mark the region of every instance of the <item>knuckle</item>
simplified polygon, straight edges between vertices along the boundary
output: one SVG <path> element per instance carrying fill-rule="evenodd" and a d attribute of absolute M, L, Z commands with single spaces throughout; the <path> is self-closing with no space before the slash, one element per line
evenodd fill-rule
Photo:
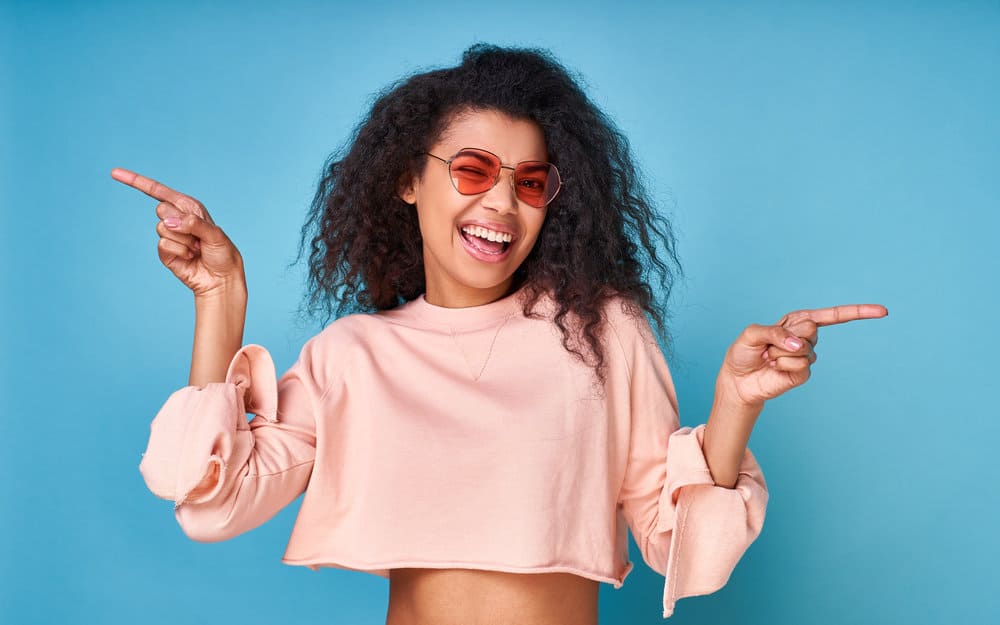
<path fill-rule="evenodd" d="M 201 210 L 201 204 L 196 200 L 188 196 L 183 197 L 178 199 L 177 203 L 180 208 L 192 214 L 198 214 Z"/>
<path fill-rule="evenodd" d="M 815 333 L 817 328 L 815 322 L 808 320 L 801 320 L 793 325 L 792 328 L 801 336 L 809 336 Z"/>

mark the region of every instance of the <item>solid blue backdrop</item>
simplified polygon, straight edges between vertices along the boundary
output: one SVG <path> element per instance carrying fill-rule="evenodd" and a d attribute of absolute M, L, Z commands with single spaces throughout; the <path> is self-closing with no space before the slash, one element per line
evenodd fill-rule
<path fill-rule="evenodd" d="M 328 569 L 315 572 L 279 563 L 299 502 L 257 530 L 220 544 L 188 541 L 173 518 L 172 505 L 147 491 L 137 468 L 152 418 L 170 393 L 187 383 L 193 327 L 192 297 L 156 258 L 155 202 L 109 178 L 112 166 L 132 168 L 201 199 L 244 255 L 251 293 L 244 342 L 268 346 L 280 371 L 290 366 L 303 342 L 321 328 L 295 324 L 305 267 L 289 267 L 323 161 L 348 136 L 379 89 L 410 72 L 456 63 L 463 48 L 476 41 L 547 47 L 582 77 L 589 92 L 626 133 L 658 204 L 675 225 L 687 277 L 670 301 L 682 424 L 706 420 L 722 354 L 747 323 L 774 323 L 788 310 L 867 302 L 887 305 L 889 317 L 822 329 L 811 381 L 766 405 L 750 443 L 771 488 L 767 522 L 722 591 L 679 602 L 673 623 L 787 624 L 997 622 L 1000 506 L 993 454 L 1000 436 L 995 364 L 1000 176 L 1000 6 L 996 3 L 599 3 L 551 2 L 333 4 L 289 1 L 278 7 L 246 3 L 6 2 L 0 5 L 0 249 L 3 302 L 0 486 L 0 621 L 7 623 L 384 623 L 388 584 L 373 575 Z M 601 586 L 600 623 L 659 623 L 663 578 L 647 567 L 631 544 L 636 569 L 621 590 Z"/>

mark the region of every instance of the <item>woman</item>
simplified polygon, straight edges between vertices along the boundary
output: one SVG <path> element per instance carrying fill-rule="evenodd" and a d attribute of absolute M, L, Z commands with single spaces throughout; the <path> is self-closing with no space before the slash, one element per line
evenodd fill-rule
<path fill-rule="evenodd" d="M 762 527 L 768 492 L 759 466 L 745 444 L 764 403 L 808 379 L 819 325 L 887 315 L 880 305 L 793 311 L 771 326 L 750 325 L 726 352 L 707 425 L 680 428 L 671 376 L 643 310 L 665 331 L 646 270 L 658 276 L 656 284 L 669 295 L 676 260 L 672 235 L 637 181 L 626 141 L 559 64 L 545 52 L 477 45 L 466 51 L 460 66 L 415 75 L 392 86 L 376 102 L 343 153 L 330 158 L 302 237 L 311 237 L 309 305 L 338 303 L 339 318 L 307 342 L 295 364 L 278 379 L 266 349 L 242 343 L 247 295 L 241 255 L 197 200 L 125 169 L 111 175 L 157 199 L 160 259 L 196 295 L 196 335 L 189 386 L 174 392 L 156 417 L 140 469 L 153 493 L 175 501 L 176 518 L 192 540 L 223 540 L 258 526 L 305 491 L 283 563 L 365 571 L 390 578 L 387 624 L 448 623 L 596 623 L 599 582 L 620 586 L 634 565 L 628 559 L 626 531 L 630 528 L 647 564 L 665 576 L 663 617 L 670 616 L 677 598 L 717 591 Z"/>

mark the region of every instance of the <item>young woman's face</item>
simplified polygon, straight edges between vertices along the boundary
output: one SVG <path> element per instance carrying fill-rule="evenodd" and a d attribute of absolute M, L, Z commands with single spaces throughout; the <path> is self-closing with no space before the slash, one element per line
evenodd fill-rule
<path fill-rule="evenodd" d="M 532 249 L 545 219 L 546 209 L 529 205 L 518 198 L 511 183 L 512 169 L 502 169 L 498 183 L 491 189 L 477 195 L 462 195 L 453 186 L 447 164 L 428 155 L 423 172 L 400 190 L 400 197 L 408 203 L 415 204 L 423 243 L 423 255 L 426 280 L 426 300 L 432 304 L 449 307 L 475 306 L 491 302 L 509 293 L 514 273 Z M 522 161 L 547 161 L 548 157 L 542 131 L 534 122 L 512 118 L 495 111 L 477 111 L 459 115 L 429 152 L 446 160 L 463 148 L 480 148 L 499 156 L 502 165 L 512 167 Z M 509 233 L 513 238 L 504 251 L 495 253 L 499 243 L 485 242 L 462 229 L 477 226 L 501 233 Z"/>

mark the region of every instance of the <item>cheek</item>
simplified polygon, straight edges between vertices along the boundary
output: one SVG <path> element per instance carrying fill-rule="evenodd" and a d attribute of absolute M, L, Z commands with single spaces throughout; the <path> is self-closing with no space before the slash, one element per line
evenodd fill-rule
<path fill-rule="evenodd" d="M 418 213 L 418 222 L 421 239 L 425 242 L 437 240 L 441 238 L 442 225 L 440 220 L 434 212 L 428 208 L 422 208 Z M 425 201 L 426 205 L 430 203 Z"/>
<path fill-rule="evenodd" d="M 523 241 L 525 244 L 522 248 L 520 253 L 524 256 L 526 256 L 531 253 L 534 249 L 538 247 L 541 236 L 541 231 L 533 232 L 533 237 L 528 237 Z"/>
<path fill-rule="evenodd" d="M 545 215 L 543 215 L 536 220 L 536 221 L 532 223 L 530 227 L 536 241 L 540 238 L 543 231 L 545 227 Z"/>
<path fill-rule="evenodd" d="M 458 235 L 457 222 L 463 214 L 467 213 L 470 207 L 462 203 L 458 203 L 452 198 L 429 197 L 425 195 L 418 204 L 419 208 L 417 212 L 420 234 L 425 240 L 429 239 L 446 242 L 452 239 Z"/>

